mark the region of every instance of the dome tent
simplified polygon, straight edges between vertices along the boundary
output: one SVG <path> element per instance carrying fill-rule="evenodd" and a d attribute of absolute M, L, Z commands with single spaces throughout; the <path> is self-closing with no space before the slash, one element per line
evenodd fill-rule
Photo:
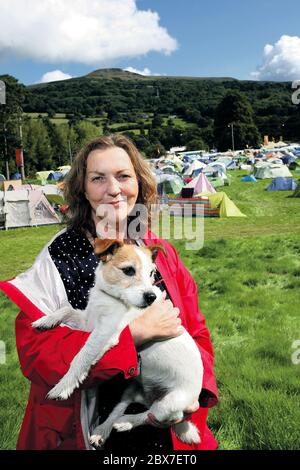
<path fill-rule="evenodd" d="M 272 181 L 270 185 L 265 189 L 268 191 L 272 191 L 295 190 L 297 186 L 296 182 L 291 178 L 277 177 L 272 180 Z"/>
<path fill-rule="evenodd" d="M 247 175 L 241 178 L 242 183 L 243 182 L 257 182 L 257 180 L 254 175 Z"/>

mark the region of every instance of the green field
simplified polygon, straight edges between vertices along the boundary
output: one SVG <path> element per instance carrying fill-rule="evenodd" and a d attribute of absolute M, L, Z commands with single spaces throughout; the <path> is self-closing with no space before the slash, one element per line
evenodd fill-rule
<path fill-rule="evenodd" d="M 205 240 L 203 249 L 187 252 L 184 240 L 174 242 L 182 258 L 194 276 L 199 287 L 199 304 L 205 315 L 210 330 L 215 351 L 215 366 L 220 398 L 219 405 L 210 411 L 209 424 L 217 438 L 221 449 L 299 449 L 300 443 L 299 431 L 300 413 L 300 365 L 292 364 L 293 342 L 300 339 L 300 198 L 290 198 L 291 192 L 270 192 L 263 191 L 269 181 L 261 181 L 255 184 L 239 182 L 243 172 L 232 171 L 232 185 L 223 189 L 230 196 L 247 218 L 225 219 L 205 219 Z M 5 342 L 7 355 L 6 364 L 0 364 L 0 449 L 13 449 L 27 400 L 28 382 L 21 376 L 14 341 L 14 322 L 18 309 L 1 293 L 0 298 L 0 319 L 1 331 L 0 340 Z M 57 226 L 12 230 L 0 233 L 0 279 L 7 279 L 29 268 L 41 247 L 61 228 Z"/>

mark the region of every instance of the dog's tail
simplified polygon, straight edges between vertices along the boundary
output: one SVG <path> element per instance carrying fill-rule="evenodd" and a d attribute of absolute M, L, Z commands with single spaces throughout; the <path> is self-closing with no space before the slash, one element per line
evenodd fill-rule
<path fill-rule="evenodd" d="M 179 423 L 172 426 L 173 429 L 177 438 L 184 443 L 189 444 L 198 444 L 202 441 L 201 440 L 199 432 L 197 428 L 192 422 L 188 421 L 183 421 Z"/>

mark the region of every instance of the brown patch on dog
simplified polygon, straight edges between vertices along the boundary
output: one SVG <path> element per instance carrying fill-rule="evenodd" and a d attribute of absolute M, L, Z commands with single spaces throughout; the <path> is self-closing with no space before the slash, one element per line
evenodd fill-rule
<path fill-rule="evenodd" d="M 151 244 L 144 247 L 142 248 L 145 253 L 152 259 L 152 262 L 154 262 L 156 258 L 159 251 L 162 251 L 166 257 L 167 255 L 166 250 L 164 246 L 160 244 Z"/>
<path fill-rule="evenodd" d="M 107 282 L 112 285 L 117 284 L 121 285 L 124 289 L 130 287 L 133 283 L 135 284 L 141 281 L 142 277 L 142 264 L 140 259 L 136 251 L 136 247 L 132 245 L 125 244 L 118 248 L 115 253 L 108 262 L 104 265 L 103 270 L 103 276 L 106 281 Z M 136 269 L 136 274 L 131 277 L 127 276 L 125 277 L 123 271 L 122 273 L 121 268 L 126 266 L 132 266 Z M 151 259 L 151 252 L 148 252 L 150 257 Z"/>

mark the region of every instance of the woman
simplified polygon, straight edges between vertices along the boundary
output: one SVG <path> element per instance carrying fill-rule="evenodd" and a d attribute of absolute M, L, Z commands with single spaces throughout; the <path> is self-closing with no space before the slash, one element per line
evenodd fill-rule
<path fill-rule="evenodd" d="M 91 449 L 88 438 L 95 426 L 104 421 L 121 396 L 130 379 L 139 373 L 138 348 L 149 341 L 162 340 L 182 333 L 182 324 L 195 339 L 202 357 L 204 368 L 203 388 L 198 403 L 192 403 L 186 411 L 199 429 L 202 442 L 197 446 L 189 446 L 178 441 L 170 429 L 170 423 L 158 423 L 153 415 L 148 418 L 151 425 L 118 434 L 114 431 L 105 444 L 105 450 L 130 453 L 149 452 L 169 452 L 173 450 L 198 449 L 215 449 L 217 444 L 206 424 L 208 408 L 217 403 L 217 392 L 213 369 L 213 353 L 208 330 L 203 317 L 198 308 L 196 284 L 170 244 L 158 238 L 145 227 L 151 218 L 151 205 L 156 202 L 156 184 L 147 163 L 143 160 L 133 143 L 123 135 L 113 135 L 98 138 L 87 144 L 77 155 L 66 182 L 65 197 L 69 207 L 68 228 L 55 236 L 40 253 L 31 269 L 11 281 L 3 282 L 0 286 L 22 310 L 16 319 L 16 338 L 20 362 L 23 373 L 31 382 L 30 395 L 16 449 L 49 449 L 70 450 Z M 158 283 L 172 302 L 165 300 L 146 309 L 144 314 L 129 325 L 120 335 L 119 344 L 106 353 L 91 370 L 86 382 L 66 401 L 51 401 L 44 399 L 48 392 L 68 370 L 71 361 L 87 340 L 89 333 L 73 330 L 64 325 L 41 333 L 33 329 L 31 323 L 45 314 L 49 314 L 68 302 L 75 308 L 85 309 L 88 293 L 93 284 L 93 274 L 98 262 L 93 250 L 94 239 L 99 231 L 104 237 L 112 229 L 116 231 L 115 236 L 131 243 L 145 244 L 162 243 L 166 249 L 167 257 L 160 253 L 156 259 Z M 138 203 L 149 209 L 147 219 L 141 215 L 139 219 L 137 234 L 129 239 L 124 231 L 133 221 L 133 215 Z M 129 412 L 139 412 L 139 405 L 131 405 Z"/>

